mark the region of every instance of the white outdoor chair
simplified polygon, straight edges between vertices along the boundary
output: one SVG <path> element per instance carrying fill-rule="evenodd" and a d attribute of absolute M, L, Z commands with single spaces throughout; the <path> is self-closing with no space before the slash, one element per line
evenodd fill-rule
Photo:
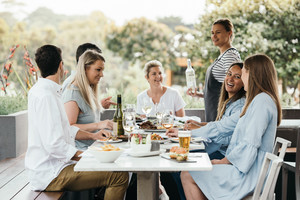
<path fill-rule="evenodd" d="M 280 137 L 277 137 L 273 148 L 272 154 L 270 154 L 269 152 L 268 154 L 277 156 L 278 158 L 282 160 L 283 160 L 286 152 L 287 147 L 291 146 L 291 142 Z M 275 199 L 275 193 L 274 193 L 277 180 L 279 171 L 278 170 L 278 173 L 274 175 L 277 175 L 271 178 L 272 182 L 268 183 L 271 184 L 267 188 L 265 184 L 264 190 L 263 192 L 267 191 L 265 192 L 269 195 L 265 198 L 266 200 Z M 255 191 L 259 195 L 261 191 L 262 188 L 262 184 L 260 189 L 258 188 L 260 179 L 263 179 L 262 181 L 266 180 L 264 179 L 263 178 L 265 177 L 261 177 L 262 171 L 266 167 L 264 164 L 266 163 L 264 162 L 259 179 L 254 192 L 252 196 L 250 195 L 243 199 L 245 200 L 254 199 L 252 200 L 260 199 L 264 199 L 262 198 L 263 193 L 260 198 L 259 198 L 255 196 Z M 268 176 L 269 177 L 271 173 L 271 169 Z M 279 156 L 278 156 L 279 148 L 280 150 Z M 279 170 L 282 164 L 282 162 L 279 167 Z M 258 190 L 260 191 L 259 193 L 258 193 L 257 189 Z"/>
<path fill-rule="evenodd" d="M 275 155 L 270 153 L 266 153 L 262 168 L 260 172 L 259 178 L 253 194 L 253 195 L 245 197 L 244 200 L 275 200 L 275 196 L 274 191 L 272 188 L 274 182 L 276 183 L 279 172 L 283 162 L 283 159 L 282 159 Z"/>

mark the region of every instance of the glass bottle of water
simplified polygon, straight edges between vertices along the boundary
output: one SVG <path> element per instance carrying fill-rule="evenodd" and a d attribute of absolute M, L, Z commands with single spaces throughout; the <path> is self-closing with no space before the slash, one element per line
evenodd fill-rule
<path fill-rule="evenodd" d="M 187 59 L 187 68 L 185 72 L 186 74 L 186 80 L 188 89 L 191 88 L 193 89 L 193 92 L 196 88 L 196 85 L 195 72 L 191 65 L 191 60 L 189 59 Z"/>

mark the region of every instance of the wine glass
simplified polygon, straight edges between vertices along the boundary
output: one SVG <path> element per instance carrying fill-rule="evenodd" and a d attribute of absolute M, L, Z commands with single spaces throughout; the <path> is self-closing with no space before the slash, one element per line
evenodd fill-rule
<path fill-rule="evenodd" d="M 169 129 L 173 127 L 174 121 L 174 117 L 172 111 L 166 111 L 163 116 L 162 119 L 162 125 L 165 129 Z"/>
<path fill-rule="evenodd" d="M 125 112 L 129 112 L 134 113 L 136 112 L 135 105 L 136 104 L 126 104 L 125 107 Z"/>
<path fill-rule="evenodd" d="M 123 122 L 123 127 L 128 136 L 128 144 L 130 144 L 130 136 L 131 132 L 135 129 L 136 126 L 135 113 L 131 112 L 125 112 L 123 113 L 123 117 L 122 124 Z"/>
<path fill-rule="evenodd" d="M 156 103 L 155 106 L 155 113 L 156 117 L 158 120 L 158 125 L 161 125 L 161 123 L 164 113 L 164 104 L 162 103 Z"/>
<path fill-rule="evenodd" d="M 144 98 L 143 100 L 143 104 L 142 111 L 146 114 L 146 118 L 148 118 L 148 113 L 149 115 L 152 109 L 152 107 L 151 98 Z"/>

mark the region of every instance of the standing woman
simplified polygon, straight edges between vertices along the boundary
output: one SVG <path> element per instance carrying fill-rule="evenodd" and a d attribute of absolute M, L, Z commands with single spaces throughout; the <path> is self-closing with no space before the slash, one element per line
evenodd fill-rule
<path fill-rule="evenodd" d="M 200 94 L 195 92 L 190 89 L 187 92 L 188 95 L 193 96 L 204 97 L 205 105 L 205 112 L 206 122 L 215 121 L 217 116 L 218 100 L 219 100 L 220 92 L 221 87 L 224 80 L 227 72 L 230 65 L 236 62 L 240 62 L 240 56 L 237 50 L 231 44 L 233 40 L 234 36 L 234 29 L 233 25 L 229 19 L 219 19 L 213 23 L 211 31 L 211 37 L 213 44 L 219 48 L 220 54 L 218 58 L 214 62 L 206 71 L 205 82 L 204 94 L 200 93 Z"/>
<path fill-rule="evenodd" d="M 100 121 L 100 114 L 101 108 L 100 101 L 98 97 L 98 84 L 103 75 L 105 60 L 103 56 L 94 50 L 86 50 L 79 58 L 77 66 L 78 70 L 73 80 L 69 86 L 64 90 L 63 95 L 63 99 L 65 108 L 70 124 L 79 127 L 80 129 L 92 132 L 95 132 L 100 129 L 112 129 L 112 121 L 108 120 Z M 94 142 L 93 140 L 76 140 L 76 147 L 81 150 L 84 150 Z M 106 135 L 110 135 L 108 131 L 102 130 Z"/>
<path fill-rule="evenodd" d="M 242 79 L 246 93 L 246 100 L 245 105 L 242 111 L 224 158 L 219 160 L 212 160 L 213 168 L 211 172 L 181 172 L 181 179 L 185 194 L 187 199 L 242 199 L 248 194 L 253 192 L 256 185 L 266 152 L 271 152 L 273 147 L 276 134 L 276 129 L 281 121 L 281 109 L 278 91 L 277 75 L 275 67 L 272 60 L 267 56 L 262 54 L 259 54 L 248 57 L 245 61 L 242 71 Z"/>

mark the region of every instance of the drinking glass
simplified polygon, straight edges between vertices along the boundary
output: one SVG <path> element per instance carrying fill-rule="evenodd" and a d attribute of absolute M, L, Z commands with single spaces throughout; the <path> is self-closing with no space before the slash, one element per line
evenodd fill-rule
<path fill-rule="evenodd" d="M 128 136 L 128 144 L 130 144 L 130 133 L 134 130 L 136 126 L 135 113 L 131 112 L 124 112 L 123 115 L 123 127 L 125 131 Z"/>
<path fill-rule="evenodd" d="M 166 111 L 163 116 L 162 119 L 162 125 L 165 129 L 169 129 L 173 127 L 174 121 L 174 117 L 172 111 Z"/>
<path fill-rule="evenodd" d="M 156 117 L 158 121 L 158 124 L 160 127 L 164 113 L 164 104 L 162 103 L 156 103 L 155 105 L 155 109 Z"/>
<path fill-rule="evenodd" d="M 191 131 L 178 131 L 179 142 L 180 146 L 181 147 L 185 148 L 187 152 L 189 152 L 189 148 L 191 137 Z"/>
<path fill-rule="evenodd" d="M 148 116 L 150 113 L 152 109 L 152 101 L 151 103 L 152 99 L 150 98 L 144 98 L 143 100 L 143 104 L 142 111 L 145 113 L 146 117 L 147 119 L 148 117 Z"/>
<path fill-rule="evenodd" d="M 135 113 L 136 112 L 135 105 L 136 104 L 126 104 L 125 106 L 125 110 L 123 111 L 128 112 Z"/>

